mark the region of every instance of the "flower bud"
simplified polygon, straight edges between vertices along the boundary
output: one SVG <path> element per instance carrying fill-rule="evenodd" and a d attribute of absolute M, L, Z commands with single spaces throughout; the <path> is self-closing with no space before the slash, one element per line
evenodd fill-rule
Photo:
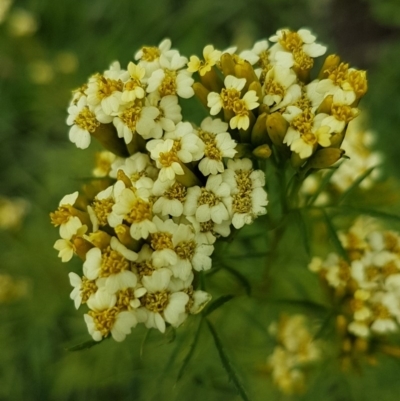
<path fill-rule="evenodd" d="M 215 68 L 211 68 L 211 70 L 206 73 L 206 74 L 202 76 L 200 74 L 200 80 L 204 87 L 210 91 L 216 92 L 219 93 L 223 87 L 223 83 L 221 79 L 218 75 Z"/>
<path fill-rule="evenodd" d="M 267 113 L 263 113 L 258 116 L 258 117 L 253 127 L 251 134 L 251 142 L 254 146 L 258 146 L 263 144 L 270 143 L 270 139 L 268 135 L 266 124 L 267 117 Z"/>
<path fill-rule="evenodd" d="M 125 143 L 123 139 L 118 137 L 116 130 L 113 124 L 100 124 L 92 134 L 92 136 L 96 138 L 104 148 L 117 155 L 123 157 L 129 156 Z"/>
<path fill-rule="evenodd" d="M 318 108 L 316 112 L 316 114 L 323 113 L 327 114 L 331 114 L 331 109 L 333 102 L 333 96 L 331 95 L 329 95 L 325 97 Z"/>
<path fill-rule="evenodd" d="M 75 253 L 84 261 L 86 260 L 86 255 L 88 251 L 92 248 L 93 248 L 93 245 L 82 237 L 75 237 L 73 240 L 73 245 Z"/>
<path fill-rule="evenodd" d="M 133 239 L 130 234 L 130 227 L 124 224 L 120 224 L 115 227 L 115 232 L 120 242 L 129 249 L 135 251 L 139 251 L 141 247 L 140 242 Z"/>
<path fill-rule="evenodd" d="M 329 167 L 339 160 L 344 154 L 344 150 L 337 148 L 324 148 L 317 151 L 309 160 L 308 164 L 310 168 L 321 169 Z"/>
<path fill-rule="evenodd" d="M 246 84 L 243 90 L 246 91 L 253 82 L 259 82 L 253 68 L 249 62 L 245 61 L 235 65 L 234 70 L 234 75 L 239 78 L 245 78 L 246 80 Z"/>
<path fill-rule="evenodd" d="M 85 236 L 85 239 L 97 248 L 102 249 L 106 248 L 110 243 L 111 239 L 111 236 L 105 232 L 100 230 Z"/>
<path fill-rule="evenodd" d="M 287 121 L 283 118 L 281 114 L 277 112 L 268 115 L 266 121 L 266 126 L 268 134 L 273 144 L 279 147 L 283 147 L 283 140 L 286 134 L 289 125 Z"/>
<path fill-rule="evenodd" d="M 222 72 L 223 72 L 224 76 L 233 75 L 235 75 L 235 64 L 232 55 L 228 53 L 223 53 L 220 60 Z"/>
<path fill-rule="evenodd" d="M 203 84 L 199 82 L 195 82 L 192 86 L 193 89 L 196 96 L 205 107 L 208 108 L 207 103 L 207 99 L 208 95 L 210 92 Z"/>
<path fill-rule="evenodd" d="M 254 156 L 255 156 L 260 159 L 267 159 L 271 156 L 272 152 L 272 151 L 268 144 L 263 144 L 254 149 L 253 152 Z"/>
<path fill-rule="evenodd" d="M 333 70 L 339 65 L 340 61 L 340 57 L 334 54 L 327 56 L 323 64 L 319 73 L 318 78 L 319 80 L 328 78 L 332 70 Z"/>

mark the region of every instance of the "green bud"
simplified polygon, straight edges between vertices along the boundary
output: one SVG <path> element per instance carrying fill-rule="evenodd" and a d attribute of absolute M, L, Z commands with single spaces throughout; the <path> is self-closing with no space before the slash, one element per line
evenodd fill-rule
<path fill-rule="evenodd" d="M 208 95 L 210 92 L 203 84 L 199 82 L 195 82 L 192 87 L 196 96 L 205 107 L 208 108 L 207 103 L 207 99 Z"/>
<path fill-rule="evenodd" d="M 118 137 L 116 129 L 113 124 L 100 124 L 92 134 L 92 136 L 96 138 L 106 150 L 108 150 L 118 156 L 125 157 L 129 156 L 125 143 L 123 139 Z"/>
<path fill-rule="evenodd" d="M 222 55 L 220 60 L 222 72 L 223 72 L 224 76 L 233 75 L 235 75 L 235 63 L 231 54 L 227 53 L 222 54 Z"/>
<path fill-rule="evenodd" d="M 329 167 L 339 160 L 344 154 L 344 150 L 336 148 L 324 148 L 317 151 L 309 160 L 308 164 L 310 168 L 321 169 Z"/>
<path fill-rule="evenodd" d="M 334 54 L 327 56 L 323 64 L 319 73 L 318 78 L 319 80 L 328 78 L 330 74 L 330 72 L 337 68 L 340 63 L 340 57 Z"/>
<path fill-rule="evenodd" d="M 275 112 L 275 113 L 268 115 L 266 121 L 266 126 L 268 134 L 273 144 L 279 147 L 283 147 L 283 141 L 287 131 L 289 124 L 282 116 L 279 112 Z"/>
<path fill-rule="evenodd" d="M 266 127 L 267 113 L 261 113 L 263 114 L 259 115 L 253 127 L 251 134 L 251 142 L 254 146 L 258 146 L 263 144 L 270 143 L 270 139 L 268 135 L 267 129 Z"/>
<path fill-rule="evenodd" d="M 219 93 L 223 87 L 224 86 L 222 81 L 220 77 L 217 73 L 215 68 L 214 67 L 203 76 L 200 75 L 200 79 L 205 88 L 210 91 Z"/>
<path fill-rule="evenodd" d="M 254 149 L 253 152 L 254 156 L 255 156 L 260 159 L 267 159 L 271 156 L 272 152 L 272 151 L 268 144 L 263 144 Z"/>

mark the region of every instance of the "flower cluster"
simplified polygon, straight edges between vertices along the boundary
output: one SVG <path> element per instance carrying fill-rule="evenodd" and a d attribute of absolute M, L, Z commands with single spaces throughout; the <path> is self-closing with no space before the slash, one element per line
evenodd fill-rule
<path fill-rule="evenodd" d="M 340 233 L 340 239 L 347 255 L 347 260 L 332 252 L 324 261 L 320 258 L 314 258 L 309 266 L 312 271 L 318 272 L 326 283 L 333 288 L 335 297 L 339 298 L 343 307 L 343 319 L 347 320 L 347 331 L 358 338 L 368 338 L 374 335 L 388 334 L 398 331 L 398 325 L 400 321 L 400 237 L 398 233 L 391 231 L 384 231 L 373 221 L 359 218 L 346 233 Z"/>
<path fill-rule="evenodd" d="M 308 327 L 308 323 L 304 315 L 297 315 L 289 316 L 283 315 L 278 322 L 272 323 L 269 329 L 270 333 L 277 342 L 272 354 L 268 358 L 268 364 L 274 384 L 283 392 L 287 394 L 299 393 L 305 391 L 305 368 L 319 360 L 321 356 L 321 348 L 318 342 L 314 342 L 312 334 Z"/>
<path fill-rule="evenodd" d="M 379 178 L 382 172 L 379 166 L 383 161 L 383 156 L 381 152 L 374 150 L 372 145 L 375 143 L 376 136 L 373 131 L 365 130 L 362 119 L 358 118 L 349 123 L 347 129 L 345 138 L 342 144 L 342 148 L 349 159 L 337 162 L 338 166 L 334 165 L 336 169 L 330 178 L 330 186 L 324 191 L 319 194 L 315 203 L 319 205 L 325 204 L 332 200 L 330 195 L 337 193 L 343 193 L 355 183 L 355 181 L 361 177 L 366 176 L 359 184 L 361 189 L 366 190 L 372 188 Z M 330 173 L 326 171 L 322 170 L 316 174 L 309 175 L 304 182 L 301 189 L 305 198 L 309 197 L 316 193 L 322 182 L 324 175 Z"/>
<path fill-rule="evenodd" d="M 137 64 L 130 62 L 124 71 L 116 61 L 102 74 L 94 74 L 85 85 L 75 92 L 69 110 L 70 139 L 80 148 L 88 147 L 93 135 L 107 150 L 97 155 L 97 165 L 92 174 L 99 179 L 86 186 L 81 194 L 74 192 L 63 197 L 57 210 L 51 214 L 52 223 L 59 229 L 61 239 L 57 240 L 54 246 L 63 262 L 67 262 L 76 254 L 84 261 L 82 274 L 69 273 L 70 281 L 74 288 L 71 295 L 77 309 L 84 303 L 89 309 L 84 316 L 88 329 L 94 340 L 99 341 L 111 334 L 116 341 L 122 341 L 138 322 L 164 332 L 167 324 L 177 327 L 191 314 L 200 312 L 212 296 L 196 287 L 198 272 L 211 269 L 215 240 L 229 236 L 232 230 L 241 228 L 266 212 L 267 198 L 264 172 L 256 169 L 252 160 L 246 157 L 239 157 L 236 138 L 228 123 L 219 118 L 205 117 L 198 126 L 183 119 L 180 101 L 194 95 L 192 74 L 186 69 L 187 59 L 171 48 L 170 40 L 165 40 L 157 47 L 144 47 L 136 53 Z"/>

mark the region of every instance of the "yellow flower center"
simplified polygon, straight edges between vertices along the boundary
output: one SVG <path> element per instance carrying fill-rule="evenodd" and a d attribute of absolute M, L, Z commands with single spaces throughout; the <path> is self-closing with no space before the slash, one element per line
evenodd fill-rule
<path fill-rule="evenodd" d="M 277 95 L 283 98 L 285 94 L 285 88 L 280 84 L 273 79 L 270 79 L 264 83 L 264 90 L 265 94 L 273 95 Z"/>
<path fill-rule="evenodd" d="M 241 94 L 238 90 L 234 89 L 227 89 L 223 88 L 221 92 L 220 97 L 222 101 L 223 107 L 223 108 L 228 110 L 232 110 L 234 109 L 234 105 L 236 101 L 240 100 L 240 96 Z"/>
<path fill-rule="evenodd" d="M 204 233 L 207 232 L 212 232 L 214 228 L 214 222 L 211 220 L 209 220 L 209 221 L 201 223 L 200 224 L 200 232 Z"/>
<path fill-rule="evenodd" d="M 160 313 L 164 311 L 168 304 L 169 296 L 169 292 L 165 291 L 160 292 L 152 293 L 147 293 L 141 298 L 141 302 L 143 306 L 147 308 L 149 310 L 155 313 Z"/>
<path fill-rule="evenodd" d="M 176 199 L 183 203 L 186 199 L 187 192 L 187 188 L 183 185 L 177 182 L 175 182 L 170 189 L 165 192 L 164 195 L 168 200 Z"/>
<path fill-rule="evenodd" d="M 164 70 L 165 74 L 165 76 L 159 88 L 159 92 L 162 98 L 163 97 L 169 95 L 176 95 L 177 86 L 176 83 L 177 72 L 172 70 Z"/>
<path fill-rule="evenodd" d="M 311 132 L 313 125 L 314 115 L 311 110 L 312 109 L 306 109 L 292 120 L 291 125 L 295 130 L 299 132 L 302 136 Z"/>
<path fill-rule="evenodd" d="M 92 205 L 94 211 L 99 221 L 99 226 L 104 226 L 108 224 L 107 219 L 108 215 L 112 212 L 112 208 L 115 202 L 111 199 L 105 199 L 101 200 L 95 199 Z"/>
<path fill-rule="evenodd" d="M 101 270 L 99 276 L 102 277 L 107 277 L 113 274 L 117 274 L 130 268 L 130 262 L 126 259 L 118 252 L 112 249 L 109 245 L 108 247 L 104 249 L 102 253 Z"/>
<path fill-rule="evenodd" d="M 142 50 L 142 55 L 141 59 L 145 61 L 151 62 L 156 60 L 160 57 L 161 53 L 159 48 L 157 47 L 144 47 L 140 50 Z"/>
<path fill-rule="evenodd" d="M 340 63 L 336 68 L 331 71 L 328 70 L 329 74 L 329 79 L 332 80 L 335 85 L 339 86 L 347 80 L 349 64 L 344 63 Z"/>
<path fill-rule="evenodd" d="M 98 288 L 95 282 L 95 281 L 90 280 L 85 277 L 82 277 L 82 279 L 80 293 L 82 301 L 82 304 L 86 303 L 90 296 L 96 293 L 96 292 Z"/>
<path fill-rule="evenodd" d="M 91 133 L 94 133 L 97 128 L 100 124 L 100 123 L 96 118 L 95 114 L 89 110 L 89 109 L 86 105 L 77 116 L 74 121 L 74 123 L 82 129 L 87 131 Z"/>
<path fill-rule="evenodd" d="M 131 301 L 136 299 L 135 298 L 134 293 L 134 289 L 132 288 L 125 288 L 127 289 L 120 290 L 118 291 L 117 296 L 116 308 L 121 311 L 122 310 L 132 310 L 132 306 L 130 304 Z"/>
<path fill-rule="evenodd" d="M 183 241 L 178 244 L 174 249 L 179 258 L 185 260 L 190 260 L 194 257 L 196 247 L 196 243 L 192 240 L 193 241 Z"/>
<path fill-rule="evenodd" d="M 63 224 L 66 224 L 73 215 L 72 216 L 71 210 L 71 206 L 67 205 L 69 206 L 61 206 L 54 212 L 50 213 L 51 223 L 56 227 Z"/>
<path fill-rule="evenodd" d="M 200 197 L 198 199 L 198 203 L 197 201 L 198 206 L 200 206 L 206 204 L 210 206 L 211 207 L 216 205 L 220 203 L 221 199 L 221 198 L 216 196 L 213 192 L 209 191 L 205 188 L 202 188 Z"/>
<path fill-rule="evenodd" d="M 111 95 L 116 91 L 122 91 L 123 89 L 123 84 L 121 80 L 115 80 L 107 78 L 99 74 L 98 79 L 98 89 L 97 96 L 101 99 L 103 99 L 110 96 Z"/>
<path fill-rule="evenodd" d="M 171 233 L 163 232 L 156 232 L 158 233 L 151 234 L 151 245 L 154 250 L 173 249 L 172 235 Z"/>
<path fill-rule="evenodd" d="M 141 103 L 135 103 L 134 105 L 126 109 L 120 114 L 120 118 L 123 122 L 132 132 L 136 132 L 136 125 L 140 118 L 142 107 Z"/>
<path fill-rule="evenodd" d="M 177 153 L 181 148 L 180 140 L 175 140 L 173 145 L 170 151 L 166 152 L 160 152 L 159 157 L 159 163 L 164 167 L 170 167 L 174 162 L 178 162 L 179 164 L 179 159 Z"/>
<path fill-rule="evenodd" d="M 313 66 L 314 62 L 313 58 L 312 58 L 306 54 L 302 48 L 298 48 L 300 49 L 295 49 L 293 52 L 293 57 L 296 65 L 302 70 L 310 70 Z"/>
<path fill-rule="evenodd" d="M 334 117 L 338 120 L 347 123 L 349 122 L 356 117 L 356 113 L 355 112 L 351 107 L 347 105 L 333 104 L 331 108 L 331 112 Z"/>
<path fill-rule="evenodd" d="M 138 198 L 132 206 L 130 213 L 126 216 L 125 220 L 130 224 L 134 223 L 138 223 L 142 222 L 146 220 L 152 220 L 152 204 L 142 199 Z"/>
<path fill-rule="evenodd" d="M 140 276 L 148 276 L 152 275 L 155 270 L 156 270 L 153 266 L 151 262 L 152 261 L 145 261 L 141 262 L 138 262 L 134 263 L 135 268 L 136 266 L 137 271 Z"/>
<path fill-rule="evenodd" d="M 91 310 L 87 314 L 92 317 L 97 330 L 101 333 L 103 337 L 106 337 L 110 332 L 115 322 L 118 312 L 118 308 L 115 307 L 99 312 Z"/>
<path fill-rule="evenodd" d="M 285 48 L 285 50 L 292 52 L 297 49 L 302 47 L 301 46 L 303 45 L 303 41 L 297 32 L 286 31 L 282 33 L 282 37 L 279 40 L 280 45 Z"/>
<path fill-rule="evenodd" d="M 357 71 L 351 71 L 348 76 L 347 81 L 352 88 L 358 98 L 363 96 L 367 91 L 368 87 L 366 76 L 366 71 L 359 71 L 355 70 Z"/>
<path fill-rule="evenodd" d="M 247 192 L 239 192 L 238 194 L 234 194 L 232 197 L 232 209 L 234 213 L 240 213 L 238 214 L 246 213 L 250 213 L 252 209 L 252 200 L 250 194 Z"/>

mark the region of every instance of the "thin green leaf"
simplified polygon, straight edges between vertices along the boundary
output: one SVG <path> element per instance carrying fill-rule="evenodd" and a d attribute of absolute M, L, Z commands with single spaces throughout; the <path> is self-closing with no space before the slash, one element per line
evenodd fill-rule
<path fill-rule="evenodd" d="M 369 168 L 354 181 L 349 188 L 346 189 L 341 195 L 338 201 L 338 205 L 339 204 L 345 200 L 356 188 L 358 188 L 361 183 L 372 173 L 374 169 L 378 167 L 379 166 L 374 166 L 370 168 Z"/>
<path fill-rule="evenodd" d="M 331 179 L 334 174 L 341 165 L 342 165 L 343 161 L 339 164 L 339 165 L 332 168 L 331 168 L 329 172 L 324 175 L 318 188 L 316 192 L 308 199 L 307 206 L 312 206 L 317 199 L 320 194 L 325 190 Z"/>
<path fill-rule="evenodd" d="M 333 210 L 336 212 L 342 212 L 346 213 L 351 212 L 357 214 L 364 214 L 373 217 L 385 220 L 390 220 L 398 222 L 400 222 L 400 216 L 398 215 L 393 214 L 377 210 L 365 208 L 355 207 L 346 205 L 341 207 L 333 208 L 328 208 Z"/>
<path fill-rule="evenodd" d="M 340 240 L 337 234 L 337 232 L 328 214 L 324 209 L 320 209 L 324 216 L 329 235 L 338 253 L 347 261 L 349 261 L 349 259 L 348 255 L 346 251 L 342 245 Z"/>
<path fill-rule="evenodd" d="M 251 286 L 249 282 L 246 277 L 236 270 L 228 266 L 224 265 L 223 264 L 223 268 L 230 273 L 241 283 L 245 290 L 247 295 L 251 296 Z"/>
<path fill-rule="evenodd" d="M 267 302 L 272 304 L 285 305 L 299 307 L 303 307 L 308 309 L 312 309 L 316 312 L 320 312 L 325 311 L 330 308 L 328 306 L 311 301 L 298 299 L 268 299 Z"/>
<path fill-rule="evenodd" d="M 311 256 L 310 243 L 309 235 L 306 222 L 300 209 L 296 212 L 295 216 L 297 216 L 298 224 L 300 231 L 304 248 L 308 257 L 310 258 Z"/>
<path fill-rule="evenodd" d="M 72 352 L 79 351 L 91 348 L 94 346 L 101 344 L 101 343 L 109 338 L 110 337 L 107 337 L 100 341 L 90 340 L 87 341 L 65 349 L 67 350 L 65 351 Z"/>
<path fill-rule="evenodd" d="M 203 319 L 201 316 L 199 319 L 199 323 L 196 330 L 193 341 L 190 345 L 187 353 L 178 372 L 177 381 L 179 381 L 183 375 L 184 372 L 193 355 L 194 352 L 199 338 Z"/>
<path fill-rule="evenodd" d="M 207 307 L 203 313 L 204 318 L 222 306 L 227 302 L 234 298 L 234 295 L 228 294 L 229 295 L 224 295 L 218 298 Z"/>
<path fill-rule="evenodd" d="M 241 397 L 245 401 L 250 401 L 245 389 L 241 383 L 237 374 L 233 366 L 226 353 L 222 343 L 215 329 L 208 319 L 206 319 L 207 324 L 214 341 L 216 347 L 221 360 L 222 364 L 226 371 L 230 379 L 234 384 L 237 390 Z"/>

